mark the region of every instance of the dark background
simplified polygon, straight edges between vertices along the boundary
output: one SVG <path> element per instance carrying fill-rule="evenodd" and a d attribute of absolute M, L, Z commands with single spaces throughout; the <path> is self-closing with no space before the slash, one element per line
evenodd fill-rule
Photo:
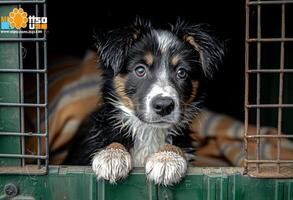
<path fill-rule="evenodd" d="M 93 47 L 95 42 L 93 36 L 95 31 L 104 30 L 131 23 L 137 14 L 151 20 L 156 26 L 165 25 L 169 22 L 174 22 L 179 16 L 193 23 L 205 23 L 210 24 L 212 29 L 222 38 L 226 39 L 228 49 L 224 63 L 219 72 L 210 85 L 207 103 L 207 107 L 215 111 L 229 114 L 239 119 L 243 119 L 244 83 L 244 50 L 245 12 L 244 1 L 233 0 L 219 1 L 211 1 L 205 0 L 188 2 L 184 1 L 177 1 L 159 2 L 143 1 L 136 1 L 136 3 L 128 3 L 124 0 L 123 3 L 117 3 L 110 1 L 104 2 L 101 6 L 98 1 L 68 1 L 68 4 L 62 4 L 58 1 L 49 1 L 48 6 L 48 25 L 49 29 L 48 38 L 48 48 L 49 62 L 58 57 L 65 55 L 77 56 L 81 58 L 85 55 L 86 50 Z"/>

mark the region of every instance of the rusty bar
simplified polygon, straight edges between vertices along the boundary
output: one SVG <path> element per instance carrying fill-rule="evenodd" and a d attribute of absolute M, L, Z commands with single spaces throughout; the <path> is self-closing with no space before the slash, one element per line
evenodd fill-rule
<path fill-rule="evenodd" d="M 40 136 L 45 136 L 45 134 L 39 133 L 27 132 L 29 133 L 25 132 L 26 133 L 20 132 L 0 132 L 0 136 L 33 136 L 31 137 Z"/>
<path fill-rule="evenodd" d="M 283 79 L 284 77 L 284 73 L 282 72 L 280 72 L 279 77 L 279 94 L 278 103 L 281 104 L 283 103 L 283 93 L 284 83 Z M 282 9 L 281 28 L 281 37 L 284 38 L 285 38 L 285 4 L 282 4 Z M 282 109 L 280 106 L 278 109 L 278 128 L 277 126 L 278 131 L 278 135 L 280 136 L 282 131 Z M 284 42 L 281 42 L 281 44 L 280 49 L 281 47 L 280 54 L 280 69 L 283 70 L 284 68 Z M 279 173 L 280 171 L 280 162 L 279 164 L 280 158 L 280 146 L 281 140 L 282 139 L 278 138 L 277 149 L 277 159 L 278 163 L 277 164 L 277 169 Z"/>
<path fill-rule="evenodd" d="M 45 140 L 45 153 L 47 157 L 45 161 L 45 165 L 46 171 L 47 173 L 49 169 L 49 139 L 48 116 L 48 82 L 47 73 L 45 73 L 44 76 L 44 91 L 45 109 L 45 131 L 46 135 Z M 44 62 L 44 69 L 47 70 L 47 44 L 46 39 L 43 44 Z M 47 5 L 45 2 L 43 5 L 43 11 L 44 17 L 47 17 Z M 44 34 L 43 37 L 47 39 L 47 34 L 44 30 Z"/>
<path fill-rule="evenodd" d="M 0 157 L 11 158 L 20 158 L 24 159 L 26 158 L 31 159 L 29 158 L 34 159 L 47 159 L 47 156 L 30 155 L 23 154 L 0 154 Z"/>
<path fill-rule="evenodd" d="M 293 3 L 293 1 L 291 0 L 286 0 L 278 1 L 274 0 L 276 1 L 251 1 L 247 3 L 250 5 L 266 5 L 281 4 L 288 4 Z"/>
<path fill-rule="evenodd" d="M 22 175 L 26 174 L 27 175 L 42 175 L 46 174 L 46 169 L 44 167 L 40 169 L 36 168 L 38 167 L 34 165 L 27 165 L 23 167 L 9 166 L 0 166 L 0 174 L 9 174 L 18 175 L 16 174 Z"/>
<path fill-rule="evenodd" d="M 43 69 L 36 70 L 34 69 L 0 69 L 0 74 L 1 72 L 8 73 L 46 73 L 47 71 Z"/>
<path fill-rule="evenodd" d="M 249 45 L 248 41 L 249 37 L 249 4 L 248 6 L 249 0 L 246 0 L 245 7 L 245 13 L 246 17 L 245 18 L 246 22 L 245 29 L 245 87 L 244 112 L 244 135 L 245 133 L 244 140 L 245 159 L 244 164 L 244 174 L 247 174 L 248 172 L 248 161 L 247 163 L 248 155 L 248 143 L 247 136 L 248 128 L 248 124 L 249 118 L 248 120 L 249 112 L 247 105 L 249 105 L 249 72 L 248 74 L 249 66 Z"/>
<path fill-rule="evenodd" d="M 257 69 L 260 70 L 261 66 L 261 43 L 259 40 L 261 37 L 261 6 L 259 3 L 257 6 L 257 40 L 258 38 L 257 45 Z M 261 77 L 259 72 L 257 75 L 257 83 L 256 104 L 259 105 L 260 103 L 261 82 Z M 256 114 L 256 130 L 258 136 L 260 133 L 260 109 L 261 108 L 257 107 Z M 256 150 L 257 160 L 261 159 L 260 158 L 260 150 L 261 146 L 260 142 L 260 138 L 257 138 L 257 145 Z M 259 172 L 259 166 L 257 163 L 257 172 Z"/>
<path fill-rule="evenodd" d="M 276 160 L 249 160 L 246 162 L 251 163 L 271 163 L 275 164 L 276 162 Z M 293 163 L 293 160 L 280 160 L 279 163 Z"/>
<path fill-rule="evenodd" d="M 27 42 L 42 41 L 46 41 L 46 38 L 0 38 L 0 43 L 1 41 L 10 42 Z"/>
<path fill-rule="evenodd" d="M 248 70 L 248 73 L 281 73 L 279 72 L 288 73 L 293 73 L 293 69 L 259 69 L 261 70 L 256 69 L 254 70 Z"/>
<path fill-rule="evenodd" d="M 26 174 L 27 175 L 42 175 L 46 174 L 46 169 L 43 167 L 42 169 L 38 169 L 35 165 L 27 165 L 23 167 L 9 166 L 0 166 L 0 175 L 5 174 L 22 175 Z M 27 200 L 32 198 L 26 198 Z"/>
<path fill-rule="evenodd" d="M 41 103 L 40 102 L 40 75 L 38 72 L 36 75 L 37 81 L 36 79 L 37 97 L 37 104 Z M 39 55 L 39 42 L 37 41 L 35 42 L 36 56 L 36 69 L 39 70 L 40 64 L 39 65 L 40 60 Z M 37 107 L 37 122 L 36 120 L 37 128 L 37 132 L 39 135 L 40 131 L 40 107 Z M 41 138 L 39 137 L 37 137 L 37 155 L 40 155 L 41 153 Z M 40 16 L 39 15 L 39 6 L 37 3 L 35 6 L 36 17 Z M 41 167 L 41 161 L 39 158 L 37 161 L 38 168 L 40 169 Z M 39 36 L 37 32 L 36 37 L 37 39 Z"/>
<path fill-rule="evenodd" d="M 262 138 L 293 138 L 293 135 L 285 134 L 287 135 L 284 134 L 282 135 L 248 135 L 247 138 L 253 138 L 251 139 L 255 138 L 259 138 L 257 137 Z"/>
<path fill-rule="evenodd" d="M 248 42 L 292 42 L 293 40 L 293 38 L 252 38 L 248 39 Z"/>
<path fill-rule="evenodd" d="M 262 104 L 258 105 L 254 104 L 249 104 L 251 105 L 246 105 L 246 107 L 251 108 L 293 108 L 293 104 Z"/>
<path fill-rule="evenodd" d="M 26 103 L 0 103 L 0 106 L 15 107 L 46 107 L 46 104 L 42 104 Z"/>
<path fill-rule="evenodd" d="M 1 0 L 0 3 L 1 4 L 20 4 L 18 3 L 25 4 L 41 4 L 46 2 L 46 0 L 34 0 L 36 1 L 32 0 L 13 0 L 15 1 L 3 0 L 3 1 Z"/>

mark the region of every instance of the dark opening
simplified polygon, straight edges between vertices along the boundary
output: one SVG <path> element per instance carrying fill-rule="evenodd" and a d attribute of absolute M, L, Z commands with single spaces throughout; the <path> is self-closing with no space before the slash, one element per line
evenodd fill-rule
<path fill-rule="evenodd" d="M 115 3 L 111 1 L 107 1 L 100 5 L 96 2 L 90 1 L 83 1 L 83 3 L 76 1 L 71 1 L 70 5 L 52 1 L 48 3 L 48 12 L 49 32 L 48 37 L 49 43 L 48 50 L 49 62 L 62 55 L 84 56 L 85 52 L 94 45 L 94 30 L 105 30 L 125 24 L 131 23 L 137 14 L 151 20 L 156 26 L 165 25 L 169 22 L 174 22 L 179 15 L 190 22 L 199 23 L 205 23 L 210 24 L 212 29 L 215 30 L 217 35 L 227 40 L 227 52 L 224 64 L 215 78 L 210 87 L 207 103 L 207 107 L 215 111 L 229 114 L 239 119 L 243 119 L 244 82 L 244 34 L 245 22 L 244 1 L 228 0 L 230 1 L 204 1 L 182 2 L 168 2 L 159 4 L 152 1 L 132 3 L 125 2 Z"/>

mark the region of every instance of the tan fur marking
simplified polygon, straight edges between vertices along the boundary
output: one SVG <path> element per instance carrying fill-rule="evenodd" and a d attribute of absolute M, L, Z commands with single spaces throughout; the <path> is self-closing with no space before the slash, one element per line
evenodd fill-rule
<path fill-rule="evenodd" d="M 160 148 L 159 152 L 168 151 L 170 151 L 180 155 L 180 156 L 184 157 L 184 154 L 182 150 L 178 147 L 170 144 L 167 144 L 165 145 L 161 148 Z"/>
<path fill-rule="evenodd" d="M 121 99 L 122 104 L 131 109 L 135 108 L 134 107 L 134 105 L 131 99 L 128 97 L 127 96 L 125 92 L 125 81 L 123 77 L 119 75 L 117 76 L 116 76 L 114 80 L 115 88 L 119 98 Z"/>
<path fill-rule="evenodd" d="M 132 35 L 133 35 L 133 39 L 136 40 L 140 34 L 142 32 L 140 30 L 136 29 L 134 29 Z"/>
<path fill-rule="evenodd" d="M 116 149 L 120 149 L 124 151 L 126 151 L 126 149 L 122 144 L 115 142 L 112 143 L 105 148 L 107 149 L 111 149 L 109 148 Z"/>
<path fill-rule="evenodd" d="M 201 63 L 202 61 L 202 65 L 204 65 L 203 60 L 203 53 L 200 47 L 197 42 L 196 42 L 192 36 L 186 35 L 183 37 L 183 41 L 184 40 L 189 43 L 189 44 L 195 48 L 195 50 L 199 52 Z"/>
<path fill-rule="evenodd" d="M 152 65 L 154 61 L 154 58 L 152 53 L 150 52 L 149 52 L 144 56 L 146 57 L 144 57 L 147 64 L 148 65 Z"/>
<path fill-rule="evenodd" d="M 180 60 L 180 59 L 179 55 L 176 55 L 172 57 L 171 62 L 171 63 L 173 66 L 177 66 Z"/>
<path fill-rule="evenodd" d="M 189 98 L 186 102 L 187 105 L 191 103 L 192 103 L 192 101 L 196 98 L 198 86 L 199 86 L 199 81 L 192 81 L 192 89 L 191 94 Z"/>
<path fill-rule="evenodd" d="M 188 35 L 186 35 L 182 38 L 191 45 L 198 51 L 200 51 L 200 47 L 199 46 L 195 41 L 193 37 Z"/>

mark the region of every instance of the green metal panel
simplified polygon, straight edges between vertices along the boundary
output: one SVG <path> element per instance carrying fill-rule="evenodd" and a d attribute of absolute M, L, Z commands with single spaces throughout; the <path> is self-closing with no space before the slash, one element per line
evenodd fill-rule
<path fill-rule="evenodd" d="M 147 182 L 142 169 L 134 170 L 126 180 L 120 182 L 115 185 L 111 185 L 106 181 L 96 181 L 95 175 L 89 167 L 79 167 L 51 166 L 47 176 L 3 175 L 0 176 L 0 200 L 7 199 L 4 194 L 3 189 L 6 184 L 13 183 L 19 188 L 19 195 L 14 199 L 40 199 L 44 200 L 49 199 L 57 200 L 61 199 L 80 200 L 90 200 L 94 199 L 103 200 L 126 200 L 150 199 L 154 200 L 158 199 L 163 200 L 167 199 L 198 200 L 293 200 L 293 179 L 261 179 L 251 178 L 241 175 L 243 169 L 239 168 L 193 168 L 189 169 L 188 175 L 177 185 L 169 187 L 157 186 Z"/>
<path fill-rule="evenodd" d="M 13 73 L 15 74 L 0 73 L 0 102 L 13 103 L 19 102 L 19 74 Z M 0 42 L 0 68 L 5 69 L 10 69 L 19 68 L 19 44 L 10 42 Z M 20 132 L 20 108 L 4 107 L 0 107 L 0 132 Z M 11 136 L 0 136 L 0 153 L 4 153 L 8 154 L 13 153 L 20 153 L 20 138 Z M 0 166 L 9 165 L 20 165 L 20 159 L 16 159 L 0 158 Z M 12 10 L 15 6 L 10 5 L 8 6 L 0 6 L 0 17 L 8 15 Z M 18 37 L 18 34 L 4 33 L 0 33 L 0 38 L 13 38 Z"/>

